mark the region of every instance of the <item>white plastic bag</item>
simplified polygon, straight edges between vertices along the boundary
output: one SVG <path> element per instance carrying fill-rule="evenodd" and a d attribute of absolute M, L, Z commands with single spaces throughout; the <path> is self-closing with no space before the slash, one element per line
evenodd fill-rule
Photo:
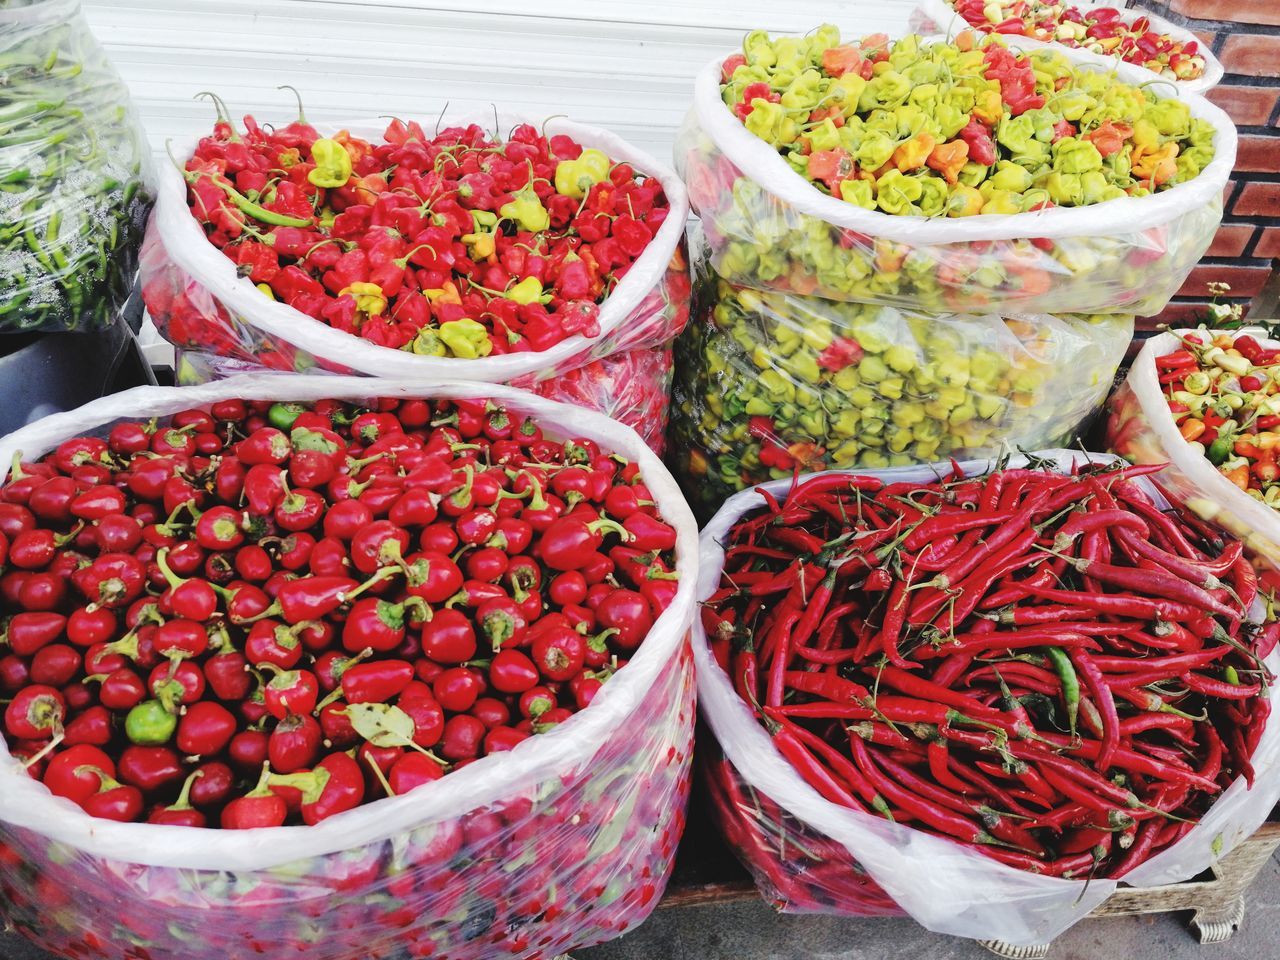
<path fill-rule="evenodd" d="M 725 774 L 737 775 L 739 782 L 721 790 L 720 813 L 736 814 L 727 835 L 745 830 L 771 840 L 772 846 L 740 847 L 767 896 L 786 905 L 786 891 L 797 882 L 814 892 L 799 909 L 847 915 L 891 913 L 886 896 L 931 931 L 978 939 L 1000 939 L 1015 945 L 1045 944 L 1089 913 L 1116 889 L 1116 881 L 1095 879 L 1088 882 L 1040 876 L 1009 867 L 951 841 L 830 803 L 813 790 L 781 755 L 712 655 L 700 617 L 696 618 L 693 644 L 701 712 L 714 734 L 728 765 L 708 774 L 725 785 Z M 1271 719 L 1253 756 L 1257 782 L 1249 791 L 1240 777 L 1217 798 L 1200 822 L 1183 839 L 1135 868 L 1123 881 L 1132 886 L 1151 886 L 1185 880 L 1203 871 L 1261 826 L 1280 795 L 1280 723 Z M 784 479 L 732 496 L 702 531 L 697 597 L 702 601 L 719 587 L 726 534 L 743 515 L 763 506 L 760 488 L 783 500 L 792 481 Z M 864 472 L 890 482 L 903 480 L 929 482 L 951 471 L 950 464 L 940 464 Z M 1062 471 L 1082 461 L 1115 462 L 1109 456 L 1060 450 L 1035 454 L 1056 461 Z M 966 475 L 982 474 L 994 466 L 986 460 L 961 463 Z M 835 871 L 826 866 L 834 858 L 824 845 L 833 841 L 846 850 Z M 790 861 L 793 871 L 782 888 L 769 875 Z M 1272 711 L 1280 702 L 1280 685 L 1270 687 Z M 1273 673 L 1280 665 L 1280 651 L 1266 660 Z M 1026 458 L 1013 457 L 1009 466 L 1026 466 Z M 802 828 L 797 836 L 786 829 L 797 822 Z M 1146 483 L 1158 503 L 1167 503 Z"/>
<path fill-rule="evenodd" d="M 1085 12 L 1094 7 L 1109 7 L 1119 9 L 1120 21 L 1131 23 L 1141 17 L 1148 20 L 1152 30 L 1183 42 L 1195 41 L 1198 45 L 1198 54 L 1205 59 L 1205 71 L 1200 77 L 1188 80 L 1173 80 L 1149 70 L 1148 75 L 1172 82 L 1178 89 L 1188 93 L 1203 94 L 1217 85 L 1224 75 L 1223 65 L 1207 46 L 1190 30 L 1172 23 L 1143 9 L 1124 9 L 1118 1 L 1097 0 L 1097 2 L 1081 2 L 1074 5 Z M 924 34 L 941 34 L 952 36 L 967 28 L 972 29 L 969 23 L 956 12 L 950 0 L 919 0 L 909 19 L 910 30 Z M 1048 46 L 1053 44 L 1025 38 L 1029 45 Z"/>
<path fill-rule="evenodd" d="M 676 167 L 688 184 L 691 206 L 702 222 L 717 273 L 735 284 L 842 300 L 890 304 L 924 312 L 1111 313 L 1156 314 L 1164 307 L 1208 247 L 1222 214 L 1222 195 L 1236 158 L 1236 129 L 1224 112 L 1206 100 L 1154 83 L 1150 89 L 1160 98 L 1176 97 L 1186 102 L 1192 116 L 1210 122 L 1216 130 L 1213 160 L 1191 181 L 1143 198 L 1125 197 L 1082 207 L 1062 207 L 1010 215 L 980 215 L 957 218 L 890 215 L 827 196 L 794 170 L 772 146 L 750 133 L 721 99 L 721 56 L 702 69 L 695 82 L 694 101 L 675 144 Z M 1075 65 L 1105 72 L 1132 86 L 1150 82 L 1149 71 L 1078 50 L 1057 50 Z M 1023 50 L 1023 38 L 1007 37 L 1008 47 Z"/>
<path fill-rule="evenodd" d="M 92 818 L 70 801 L 52 796 L 0 747 L 0 916 L 44 948 L 62 954 L 114 958 L 214 958 L 304 954 L 308 960 L 446 956 L 451 958 L 540 957 L 613 938 L 647 917 L 663 891 L 684 819 L 694 719 L 693 674 L 688 638 L 697 562 L 696 525 L 671 476 L 636 434 L 601 416 L 493 385 L 450 382 L 427 386 L 409 381 L 251 375 L 186 389 L 140 387 L 40 421 L 0 440 L 6 463 L 19 450 L 33 459 L 70 437 L 106 430 L 114 421 L 160 416 L 230 398 L 302 400 L 421 396 L 492 398 L 534 418 L 550 433 L 590 438 L 638 463 L 664 519 L 677 528 L 678 593 L 626 667 L 604 685 L 590 706 L 554 729 L 404 795 L 367 804 L 312 826 L 236 831 L 119 823 Z"/>
<path fill-rule="evenodd" d="M 927 315 L 888 306 L 826 300 L 736 286 L 714 277 L 699 280 L 697 315 L 677 342 L 677 373 L 673 391 L 672 462 L 697 508 L 713 510 L 728 496 L 754 483 L 789 476 L 797 463 L 806 470 L 886 466 L 997 454 L 1006 445 L 1027 448 L 1072 444 L 1077 431 L 1101 408 L 1133 333 L 1133 317 L 1120 315 L 1071 316 Z"/>
<path fill-rule="evenodd" d="M 380 346 L 331 326 L 262 295 L 247 278 L 238 277 L 237 265 L 206 239 L 202 228 L 188 208 L 186 182 L 173 164 L 163 165 L 158 178 L 157 202 L 142 251 L 141 284 L 148 311 L 161 334 L 183 352 L 233 360 L 242 368 L 505 383 L 538 391 L 538 384 L 618 353 L 667 346 L 688 320 L 689 283 L 684 234 L 689 209 L 685 186 L 671 169 L 606 130 L 561 119 L 498 114 L 500 130 L 523 122 L 542 125 L 548 137 L 565 133 L 586 147 L 595 147 L 661 183 L 671 210 L 650 244 L 600 307 L 598 337 L 571 336 L 546 350 L 469 359 L 432 357 Z M 623 421 L 649 435 L 660 436 L 665 428 L 666 394 L 655 391 L 641 416 Z M 335 133 L 341 126 L 355 135 L 379 142 L 386 125 L 373 120 L 342 125 L 318 124 L 321 133 Z M 441 125 L 493 124 L 496 117 L 488 116 L 445 116 Z M 184 161 L 195 150 L 196 139 L 175 145 L 175 155 Z M 205 375 L 216 375 L 228 364 L 205 362 Z"/>
<path fill-rule="evenodd" d="M 1202 518 L 1219 525 L 1243 542 L 1252 556 L 1280 571 L 1280 512 L 1241 491 L 1215 468 L 1198 449 L 1192 448 L 1180 434 L 1159 382 L 1155 359 L 1180 348 L 1179 335 L 1194 331 L 1161 334 L 1145 341 L 1126 378 L 1108 403 L 1106 438 L 1109 449 L 1135 463 L 1165 463 L 1169 464 L 1155 477 L 1168 494 Z M 1280 342 L 1268 340 L 1257 329 L 1250 331 L 1267 349 L 1280 349 Z"/>

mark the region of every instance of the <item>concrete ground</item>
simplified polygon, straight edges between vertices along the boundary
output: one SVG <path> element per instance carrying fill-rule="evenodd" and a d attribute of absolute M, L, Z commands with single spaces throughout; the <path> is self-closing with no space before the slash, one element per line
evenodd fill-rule
<path fill-rule="evenodd" d="M 760 901 L 724 907 L 700 906 L 660 910 L 646 923 L 619 941 L 575 953 L 576 960 L 850 960 L 990 960 L 992 955 L 972 942 L 931 934 L 906 919 L 843 920 L 806 916 L 780 916 Z M 1247 894 L 1247 912 L 1241 930 L 1225 944 L 1200 946 L 1185 928 L 1186 914 L 1091 920 L 1080 923 L 1054 944 L 1048 960 L 1269 960 L 1280 955 L 1280 858 L 1271 858 Z M 0 960 L 53 960 L 14 935 L 0 934 Z"/>
<path fill-rule="evenodd" d="M 643 926 L 615 942 L 575 953 L 577 960 L 844 960 L 991 960 L 993 955 L 973 942 L 930 933 L 908 919 L 844 919 L 778 915 L 761 901 L 726 907 L 693 907 L 659 910 Z M 1201 946 L 1186 928 L 1186 913 L 1083 921 L 1053 944 L 1048 960 L 1267 960 L 1280 956 L 1280 856 L 1271 857 L 1246 895 L 1246 912 L 1242 928 L 1227 943 Z"/>

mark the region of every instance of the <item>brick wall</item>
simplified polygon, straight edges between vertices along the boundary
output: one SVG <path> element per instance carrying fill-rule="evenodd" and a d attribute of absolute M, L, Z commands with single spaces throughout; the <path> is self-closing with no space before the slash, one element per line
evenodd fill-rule
<path fill-rule="evenodd" d="M 1280 0 L 1137 0 L 1135 4 L 1196 32 L 1222 62 L 1227 75 L 1207 96 L 1230 115 L 1239 131 L 1239 152 L 1233 178 L 1227 189 L 1224 221 L 1201 264 L 1193 271 L 1172 304 L 1158 317 L 1139 321 L 1140 329 L 1150 329 L 1159 323 L 1180 321 L 1198 317 L 1205 308 L 1208 283 L 1217 279 L 1232 285 L 1230 300 L 1245 304 L 1263 287 L 1280 252 Z"/>

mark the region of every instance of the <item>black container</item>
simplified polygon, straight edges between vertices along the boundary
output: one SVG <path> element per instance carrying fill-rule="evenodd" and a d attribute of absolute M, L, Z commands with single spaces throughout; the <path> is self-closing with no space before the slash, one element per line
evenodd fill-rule
<path fill-rule="evenodd" d="M 156 382 L 127 319 L 121 316 L 111 328 L 102 331 L 65 334 L 28 334 L 0 336 L 0 436 L 42 417 L 74 408 L 94 399 L 132 387 Z"/>

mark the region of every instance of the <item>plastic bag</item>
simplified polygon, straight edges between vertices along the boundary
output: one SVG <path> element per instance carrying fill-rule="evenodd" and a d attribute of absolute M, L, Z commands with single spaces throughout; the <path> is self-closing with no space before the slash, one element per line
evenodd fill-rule
<path fill-rule="evenodd" d="M 109 329 L 130 295 L 146 218 L 151 203 L 149 150 L 125 86 L 90 32 L 77 0 L 48 0 L 38 4 L 0 7 L 0 333 Z"/>
<path fill-rule="evenodd" d="M 1102 406 L 1133 333 L 1132 316 L 929 316 L 892 308 L 757 291 L 714 278 L 699 283 L 698 316 L 677 342 L 677 374 L 674 386 L 673 454 L 677 472 L 696 507 L 715 509 L 727 496 L 755 483 L 790 476 L 797 464 L 804 470 L 898 465 L 996 453 L 1005 445 L 1032 448 L 1070 443 L 1081 425 Z"/>
<path fill-rule="evenodd" d="M 693 643 L 701 711 L 738 779 L 739 794 L 747 796 L 716 807 L 731 818 L 723 829 L 731 840 L 746 830 L 771 838 L 768 844 L 736 847 L 755 875 L 765 897 L 791 910 L 790 889 L 804 891 L 796 909 L 855 915 L 881 912 L 886 894 L 917 921 L 932 931 L 977 939 L 996 939 L 1020 946 L 1046 943 L 1089 913 L 1116 889 L 1116 880 L 1093 879 L 1087 882 L 1034 875 L 1005 865 L 948 840 L 830 803 L 811 788 L 779 753 L 712 655 L 700 618 L 695 618 Z M 1280 686 L 1270 687 L 1272 716 L 1253 756 L 1257 782 L 1249 791 L 1240 777 L 1218 797 L 1197 825 L 1181 840 L 1133 869 L 1123 881 L 1130 886 L 1145 887 L 1186 880 L 1208 868 L 1261 825 L 1280 796 L 1280 722 L 1274 719 Z M 725 554 L 721 543 L 739 518 L 764 504 L 755 489 L 731 497 L 702 531 L 697 597 L 704 600 L 718 587 Z M 930 482 L 951 470 L 949 463 L 868 472 L 889 482 L 904 480 Z M 842 845 L 855 865 L 836 859 L 850 871 L 842 888 L 816 836 Z M 1082 461 L 1115 462 L 1109 456 L 1060 450 L 1035 454 L 1055 461 L 1063 471 Z M 787 479 L 759 487 L 784 500 L 792 480 Z M 994 465 L 988 461 L 970 461 L 960 464 L 967 476 L 984 472 Z M 752 793 L 770 798 L 786 815 L 777 820 L 768 804 L 753 802 Z M 1265 661 L 1273 673 L 1280 664 L 1280 651 Z M 792 819 L 802 827 L 796 836 L 787 831 Z M 1013 457 L 1010 467 L 1025 466 L 1026 457 Z M 835 889 L 840 896 L 824 898 L 822 891 Z M 1143 481 L 1159 503 L 1166 503 Z"/>
<path fill-rule="evenodd" d="M 601 412 L 635 430 L 656 454 L 663 454 L 670 407 L 670 390 L 674 365 L 670 344 L 618 352 L 569 370 L 551 379 L 526 383 L 525 388 L 539 396 Z M 192 385 L 260 370 L 257 364 L 229 357 L 178 349 L 175 367 L 178 385 Z M 316 367 L 313 372 L 327 373 Z"/>
<path fill-rule="evenodd" d="M 1131 23 L 1141 17 L 1149 21 L 1151 30 L 1182 42 L 1194 42 L 1198 44 L 1197 54 L 1205 59 L 1205 70 L 1201 76 L 1191 80 L 1177 80 L 1148 70 L 1148 79 L 1155 77 L 1171 82 L 1180 90 L 1195 94 L 1203 94 L 1220 83 L 1225 71 L 1222 64 L 1209 48 L 1190 30 L 1172 23 L 1143 9 L 1123 9 L 1118 2 L 1099 1 L 1072 4 L 1083 12 L 1096 7 L 1119 8 L 1119 19 L 1126 23 Z M 951 0 L 917 0 L 917 5 L 909 17 L 909 26 L 912 31 L 924 34 L 944 34 L 950 36 L 972 26 L 954 10 Z M 1054 44 L 1027 39 L 1029 49 L 1033 46 L 1050 46 Z"/>
<path fill-rule="evenodd" d="M 1156 478 L 1170 496 L 1204 519 L 1219 525 L 1244 543 L 1251 556 L 1280 571 L 1280 513 L 1243 492 L 1219 472 L 1199 451 L 1191 447 L 1180 435 L 1157 377 L 1155 358 L 1180 348 L 1178 333 L 1165 333 L 1145 341 L 1127 376 L 1109 402 L 1106 426 L 1107 447 L 1135 463 L 1168 463 Z M 1280 348 L 1280 342 L 1267 339 L 1256 329 L 1250 331 L 1266 348 Z"/>
<path fill-rule="evenodd" d="M 1214 159 L 1192 181 L 1144 198 L 1126 197 L 1083 207 L 1063 207 L 1019 214 L 942 218 L 888 215 L 825 195 L 792 169 L 773 147 L 750 133 L 720 99 L 721 57 L 704 67 L 695 82 L 694 103 L 676 139 L 675 159 L 711 248 L 712 263 L 720 276 L 737 284 L 840 300 L 886 304 L 932 313 L 1006 311 L 1021 313 L 1159 313 L 1206 250 L 1222 214 L 1222 195 L 1235 160 L 1237 132 L 1225 113 L 1201 97 L 1183 95 L 1164 84 L 1151 84 L 1157 97 L 1177 96 L 1216 129 Z M 1076 50 L 1060 51 L 1074 64 L 1106 71 L 1128 84 L 1150 83 L 1149 71 Z M 1008 37 L 1009 47 L 1022 49 L 1021 38 Z"/>
<path fill-rule="evenodd" d="M 589 707 L 554 729 L 403 796 L 379 800 L 311 826 L 233 832 L 95 820 L 26 775 L 0 742 L 0 916 L 42 947 L 68 956 L 177 958 L 305 955 L 310 960 L 446 956 L 451 958 L 542 957 L 613 938 L 646 918 L 662 894 L 685 818 L 694 717 L 692 662 L 688 640 L 697 557 L 695 524 L 671 477 L 638 437 L 601 416 L 493 385 L 258 375 L 184 389 L 138 388 L 38 422 L 0 441 L 5 462 L 19 449 L 34 457 L 72 436 L 105 429 L 118 418 L 147 419 L 233 397 L 303 400 L 389 396 L 493 397 L 552 431 L 589 438 L 638 462 L 664 518 L 676 527 L 679 591 L 627 666 L 606 684 Z"/>
<path fill-rule="evenodd" d="M 172 165 L 160 172 L 157 208 L 148 229 L 142 257 L 142 288 L 148 311 L 161 334 L 182 351 L 238 360 L 237 368 L 439 379 L 458 379 L 509 384 L 537 391 L 537 384 L 617 353 L 666 347 L 687 323 L 690 285 L 684 234 L 689 209 L 685 187 L 671 170 L 608 131 L 563 120 L 504 115 L 498 119 L 502 130 L 524 121 L 545 126 L 546 135 L 567 134 L 585 146 L 599 148 L 615 160 L 630 162 L 637 170 L 661 181 L 671 212 L 648 247 L 600 307 L 598 337 L 572 336 L 546 350 L 470 359 L 428 357 L 380 346 L 342 331 L 262 295 L 248 279 L 237 276 L 237 265 L 208 241 L 187 205 L 187 185 Z M 663 398 L 656 393 L 644 405 L 649 408 L 626 422 L 648 436 L 659 436 L 665 428 Z M 356 135 L 378 140 L 385 126 L 368 123 L 345 125 Z M 446 117 L 441 124 L 493 123 L 489 117 Z M 192 153 L 196 141 L 189 141 L 175 152 L 184 159 Z M 338 129 L 321 125 L 321 132 Z"/>

